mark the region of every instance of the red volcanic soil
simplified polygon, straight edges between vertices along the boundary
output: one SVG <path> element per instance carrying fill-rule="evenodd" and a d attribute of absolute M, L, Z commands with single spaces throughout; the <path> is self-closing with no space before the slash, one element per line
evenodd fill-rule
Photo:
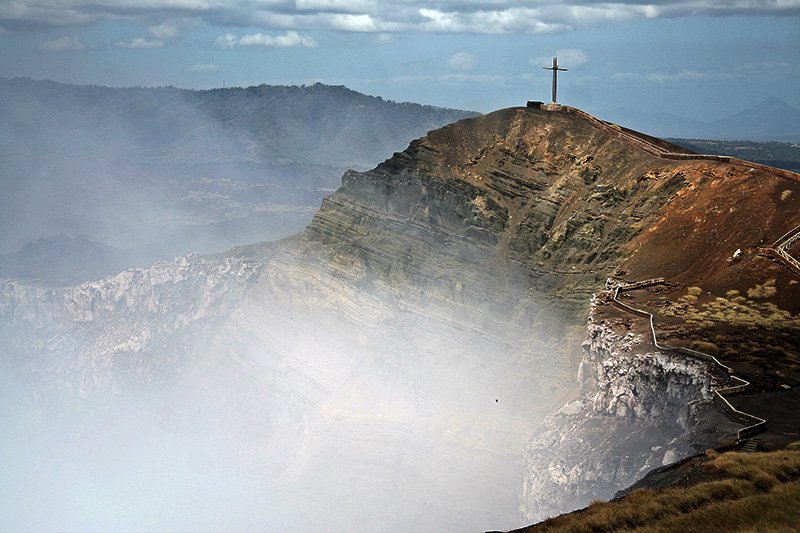
<path fill-rule="evenodd" d="M 674 281 L 728 289 L 760 278 L 759 273 L 766 265 L 761 262 L 740 268 L 744 261 L 732 267 L 727 261 L 737 249 L 752 253 L 759 247 L 769 246 L 789 230 L 800 225 L 800 212 L 794 199 L 800 198 L 800 175 L 795 181 L 780 174 L 712 161 L 693 161 L 684 163 L 680 169 L 687 184 L 665 208 L 659 220 L 629 244 L 636 253 L 625 266 L 629 277 L 652 278 L 654 273 Z M 750 278 L 736 281 L 742 274 Z"/>
<path fill-rule="evenodd" d="M 779 259 L 770 249 L 786 233 L 800 225 L 800 175 L 738 161 L 690 160 L 680 162 L 671 170 L 682 174 L 685 184 L 664 206 L 656 219 L 624 247 L 630 254 L 619 270 L 620 277 L 630 281 L 664 277 L 665 284 L 625 293 L 629 304 L 652 313 L 660 343 L 696 349 L 715 356 L 752 384 L 749 392 L 729 399 L 738 408 L 767 419 L 767 430 L 762 436 L 766 447 L 778 447 L 798 439 L 800 434 L 800 318 L 800 273 Z M 800 242 L 795 242 L 785 251 L 800 260 Z"/>

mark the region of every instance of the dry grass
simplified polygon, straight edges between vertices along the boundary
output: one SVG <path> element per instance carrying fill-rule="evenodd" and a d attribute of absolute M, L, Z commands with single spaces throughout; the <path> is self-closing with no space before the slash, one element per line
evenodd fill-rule
<path fill-rule="evenodd" d="M 713 355 L 717 354 L 720 348 L 715 344 L 711 342 L 702 340 L 695 340 L 690 343 L 689 347 L 694 350 Z"/>
<path fill-rule="evenodd" d="M 800 499 L 800 480 L 777 486 L 772 490 L 740 499 L 718 502 L 684 515 L 670 517 L 658 524 L 639 529 L 636 531 L 673 533 L 677 531 L 750 531 L 767 532 L 788 531 L 797 532 L 797 527 L 800 522 L 800 509 L 797 504 Z"/>
<path fill-rule="evenodd" d="M 701 483 L 685 489 L 676 488 L 658 491 L 643 489 L 635 491 L 622 500 L 614 502 L 596 502 L 583 511 L 551 519 L 533 527 L 529 531 L 545 531 L 577 533 L 629 531 L 654 532 L 697 531 L 794 531 L 800 519 L 800 443 L 790 449 L 774 452 L 749 454 L 732 452 L 720 454 L 710 450 L 706 454 L 711 468 L 730 477 L 726 479 Z"/>
<path fill-rule="evenodd" d="M 723 454 L 716 458 L 713 463 L 716 469 L 732 476 L 752 481 L 757 475 L 764 474 L 772 476 L 782 481 L 792 480 L 800 477 L 800 451 L 787 449 L 768 453 L 758 454 L 738 453 L 734 452 Z"/>
<path fill-rule="evenodd" d="M 711 301 L 700 303 L 698 298 L 702 291 L 699 287 L 690 287 L 685 295 L 661 311 L 665 316 L 680 317 L 687 323 L 707 328 L 722 323 L 738 328 L 774 330 L 778 329 L 795 330 L 800 329 L 800 317 L 778 307 L 771 302 L 753 300 L 769 298 L 777 292 L 774 278 L 747 290 L 748 297 L 741 296 L 738 290 L 727 291 L 725 297 L 716 297 Z"/>
<path fill-rule="evenodd" d="M 777 289 L 775 285 L 776 280 L 773 278 L 768 280 L 763 284 L 757 284 L 753 289 L 748 289 L 747 293 L 750 298 L 768 298 L 773 296 L 777 293 Z"/>

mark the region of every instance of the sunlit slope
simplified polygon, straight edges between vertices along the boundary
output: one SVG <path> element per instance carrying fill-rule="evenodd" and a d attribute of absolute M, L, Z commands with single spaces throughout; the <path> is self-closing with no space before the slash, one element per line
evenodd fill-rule
<path fill-rule="evenodd" d="M 617 501 L 606 503 L 597 502 L 586 509 L 552 519 L 517 531 L 521 533 L 623 531 L 660 532 L 676 531 L 697 532 L 725 529 L 734 530 L 793 531 L 800 519 L 796 503 L 800 495 L 800 453 L 796 445 L 788 450 L 760 453 L 741 453 L 711 454 L 705 458 L 698 458 L 691 463 L 691 472 L 687 472 L 688 479 L 679 485 L 659 491 L 640 489 Z"/>

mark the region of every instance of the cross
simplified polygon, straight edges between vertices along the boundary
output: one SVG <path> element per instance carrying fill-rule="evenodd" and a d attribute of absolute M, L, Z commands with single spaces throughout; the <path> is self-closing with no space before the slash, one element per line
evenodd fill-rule
<path fill-rule="evenodd" d="M 552 103 L 557 103 L 557 71 L 568 71 L 564 68 L 561 68 L 558 66 L 557 57 L 553 57 L 552 62 L 552 67 L 543 67 L 544 70 L 553 70 L 552 93 Z"/>

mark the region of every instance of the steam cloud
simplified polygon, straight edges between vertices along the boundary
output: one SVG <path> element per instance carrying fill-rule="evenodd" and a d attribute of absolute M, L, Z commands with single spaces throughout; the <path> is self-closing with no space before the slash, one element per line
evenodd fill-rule
<path fill-rule="evenodd" d="M 277 244 L 247 246 L 216 255 L 169 260 L 174 255 L 284 236 L 292 227 L 261 224 L 259 231 L 243 231 L 259 210 L 273 209 L 272 223 L 308 205 L 307 188 L 319 195 L 332 168 L 309 164 L 298 168 L 252 158 L 255 148 L 236 139 L 193 106 L 164 89 L 161 130 L 154 132 L 127 116 L 98 118 L 78 103 L 49 118 L 13 102 L 1 111 L 19 122 L 38 115 L 46 126 L 30 136 L 21 126 L 2 140 L 15 161 L 2 174 L 3 186 L 15 193 L 0 200 L 5 253 L 33 240 L 26 253 L 62 262 L 64 255 L 50 254 L 63 240 L 36 240 L 58 230 L 89 235 L 66 244 L 126 249 L 136 255 L 127 266 L 165 257 L 168 261 L 89 282 L 85 272 L 61 273 L 57 280 L 0 282 L 0 470 L 5 480 L 0 499 L 0 529 L 18 531 L 65 530 L 144 531 L 467 530 L 520 527 L 525 521 L 518 508 L 524 448 L 533 430 L 546 413 L 574 391 L 575 357 L 562 357 L 556 343 L 564 326 L 540 303 L 525 281 L 470 242 L 439 238 L 426 249 L 403 250 L 392 273 L 374 271 L 369 251 L 307 235 Z M 421 242 L 418 226 L 386 225 L 406 242 Z M 375 253 L 399 253 L 389 233 Z M 257 179 L 266 168 L 285 173 L 278 180 Z M 384 202 L 400 210 L 410 199 L 394 196 Z M 280 181 L 295 180 L 296 189 L 281 190 Z M 188 129 L 194 137 L 176 141 L 173 136 Z M 227 174 L 230 169 L 249 172 L 235 180 Z M 306 147 L 317 157 L 326 146 Z M 304 224 L 312 212 L 300 211 Z"/>
<path fill-rule="evenodd" d="M 111 291 L 72 310 L 95 309 L 92 323 L 85 325 L 57 317 L 46 328 L 19 319 L 2 330 L 6 362 L 27 360 L 27 368 L 4 371 L 3 425 L 6 429 L 0 441 L 11 490 L 0 501 L 3 530 L 79 529 L 124 531 L 169 530 L 466 530 L 521 526 L 525 522 L 518 509 L 522 454 L 534 427 L 573 389 L 574 361 L 557 361 L 551 337 L 559 331 L 535 301 L 525 298 L 505 311 L 447 303 L 437 286 L 398 299 L 393 290 L 350 288 L 333 270 L 314 270 L 281 252 L 266 267 L 241 301 L 229 302 L 156 280 L 149 289 L 139 282 L 116 297 Z M 505 302 L 521 287 L 509 286 L 500 294 L 495 286 L 484 289 Z M 142 348 L 113 344 L 135 338 L 130 331 L 144 331 Z M 147 318 L 165 306 L 177 310 Z M 11 338 L 33 339 L 20 348 Z M 103 294 L 99 281 L 88 293 Z M 150 325 L 164 323 L 164 332 Z"/>

